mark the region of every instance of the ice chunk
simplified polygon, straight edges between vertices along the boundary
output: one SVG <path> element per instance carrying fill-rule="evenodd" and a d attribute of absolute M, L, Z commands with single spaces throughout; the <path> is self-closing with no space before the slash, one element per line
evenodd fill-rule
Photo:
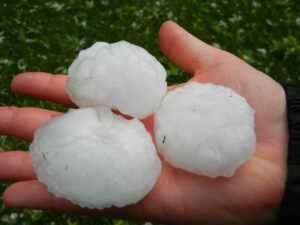
<path fill-rule="evenodd" d="M 167 94 L 162 103 L 162 105 L 155 115 L 155 128 L 156 141 L 159 152 L 165 157 L 163 158 L 175 167 L 183 169 L 196 174 L 212 177 L 225 176 L 225 177 L 232 176 L 237 168 L 252 156 L 256 147 L 256 138 L 254 128 L 254 111 L 243 97 L 239 95 L 231 89 L 221 86 L 217 86 L 209 83 L 205 84 L 195 82 L 191 82 L 182 87 L 179 87 Z"/>
<path fill-rule="evenodd" d="M 166 76 L 166 72 L 162 65 L 151 55 L 145 49 L 129 43 L 125 41 L 121 41 L 116 43 L 110 44 L 103 42 L 97 42 L 89 48 L 81 51 L 69 68 L 66 89 L 72 101 L 80 107 L 94 107 L 100 105 L 105 105 L 118 110 L 122 113 L 137 118 L 144 118 L 151 114 L 158 108 L 167 89 Z"/>
<path fill-rule="evenodd" d="M 127 120 L 120 116 L 113 114 L 109 108 L 104 106 L 96 108 L 83 108 L 70 110 L 67 114 L 55 118 L 51 121 L 43 125 L 35 132 L 34 139 L 30 146 L 30 153 L 32 157 L 34 169 L 40 181 L 44 183 L 55 196 L 65 198 L 82 207 L 95 208 L 101 209 L 105 207 L 116 206 L 120 207 L 137 202 L 143 198 L 153 187 L 160 172 L 161 164 L 151 137 L 145 129 L 144 125 L 137 119 Z"/>

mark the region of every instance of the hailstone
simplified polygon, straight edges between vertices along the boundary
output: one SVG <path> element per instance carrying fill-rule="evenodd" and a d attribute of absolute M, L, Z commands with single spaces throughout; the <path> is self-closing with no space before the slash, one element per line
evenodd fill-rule
<path fill-rule="evenodd" d="M 130 204 L 135 203 L 142 199 L 153 187 L 161 170 L 161 164 L 150 134 L 145 129 L 144 125 L 137 119 L 128 120 L 120 116 L 115 114 L 108 108 L 104 106 L 94 108 L 83 108 L 70 110 L 67 114 L 55 118 L 51 121 L 44 124 L 35 132 L 34 139 L 30 146 L 30 152 L 33 162 L 33 166 L 39 180 L 47 186 L 49 191 L 57 197 L 61 197 L 69 200 L 74 203 L 84 207 L 101 209 L 106 207 L 115 206 L 121 207 Z"/>
<path fill-rule="evenodd" d="M 174 166 L 199 175 L 203 175 L 214 178 L 220 176 L 229 177 L 233 175 L 238 167 L 252 156 L 256 147 L 256 137 L 254 129 L 254 111 L 243 97 L 239 95 L 231 89 L 221 86 L 214 85 L 210 83 L 203 84 L 196 82 L 191 82 L 182 87 L 179 87 L 167 94 L 162 102 L 161 108 L 155 113 L 155 131 L 156 141 L 159 152 L 163 155 L 164 159 Z"/>
<path fill-rule="evenodd" d="M 81 51 L 69 68 L 68 73 L 68 77 L 66 85 L 66 90 L 72 101 L 80 107 L 95 107 L 101 105 L 105 105 L 113 109 L 118 110 L 122 113 L 137 118 L 145 118 L 154 112 L 159 106 L 163 97 L 166 93 L 167 89 L 166 76 L 166 72 L 163 66 L 151 55 L 145 49 L 129 43 L 125 41 L 120 41 L 116 43 L 109 44 L 105 42 L 97 42 L 87 49 Z"/>

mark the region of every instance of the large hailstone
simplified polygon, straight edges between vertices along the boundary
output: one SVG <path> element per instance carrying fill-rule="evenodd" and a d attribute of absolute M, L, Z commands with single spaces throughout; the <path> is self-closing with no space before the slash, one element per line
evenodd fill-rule
<path fill-rule="evenodd" d="M 35 133 L 34 140 L 30 146 L 30 153 L 32 157 L 34 169 L 37 174 L 39 180 L 47 186 L 49 191 L 57 197 L 65 198 L 82 207 L 95 208 L 101 209 L 105 207 L 116 206 L 120 207 L 137 202 L 143 198 L 153 187 L 160 172 L 161 164 L 156 152 L 151 136 L 145 129 L 143 124 L 137 119 L 127 120 L 120 116 L 113 114 L 109 108 L 103 106 L 96 108 L 86 108 L 71 110 L 66 114 L 60 117 L 55 118 L 51 121 L 41 126 Z"/>
<path fill-rule="evenodd" d="M 256 147 L 256 138 L 254 128 L 254 111 L 249 105 L 246 100 L 231 89 L 221 86 L 217 86 L 210 83 L 204 84 L 195 82 L 191 82 L 182 87 L 179 87 L 167 94 L 163 101 L 160 109 L 155 115 L 155 127 L 156 141 L 159 152 L 163 155 L 165 160 L 175 167 L 180 168 L 199 175 L 205 175 L 214 178 L 220 176 L 229 177 L 233 175 L 236 169 L 253 155 Z"/>
<path fill-rule="evenodd" d="M 145 49 L 129 43 L 125 41 L 121 41 L 116 43 L 110 44 L 103 42 L 97 42 L 89 48 L 81 51 L 69 68 L 68 73 L 68 77 L 66 87 L 67 92 L 74 103 L 80 107 L 93 107 L 101 105 L 105 105 L 117 110 L 124 114 L 137 118 L 144 118 L 150 115 L 158 108 L 167 89 L 166 76 L 166 72 L 162 65 L 151 55 Z"/>

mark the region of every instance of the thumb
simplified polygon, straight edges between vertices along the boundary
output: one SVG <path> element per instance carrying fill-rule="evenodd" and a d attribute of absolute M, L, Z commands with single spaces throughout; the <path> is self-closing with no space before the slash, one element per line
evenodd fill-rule
<path fill-rule="evenodd" d="M 168 21 L 161 26 L 158 37 L 159 41 L 159 45 L 164 55 L 172 62 L 184 70 L 194 75 L 197 72 L 204 69 L 208 66 L 214 63 L 215 58 L 219 55 L 222 51 L 215 48 L 203 42 L 192 35 L 186 31 L 181 27 L 174 22 Z"/>

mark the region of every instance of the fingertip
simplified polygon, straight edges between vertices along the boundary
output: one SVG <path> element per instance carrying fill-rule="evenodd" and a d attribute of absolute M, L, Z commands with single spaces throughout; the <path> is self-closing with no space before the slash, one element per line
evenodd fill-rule
<path fill-rule="evenodd" d="M 13 92 L 17 92 L 19 88 L 22 81 L 22 79 L 24 76 L 25 74 L 25 77 L 27 73 L 20 73 L 22 74 L 18 74 L 12 79 L 10 87 Z"/>
<path fill-rule="evenodd" d="M 11 82 L 10 87 L 13 92 L 15 92 L 15 89 L 16 91 L 19 85 L 19 76 L 22 74 L 19 74 L 17 75 L 13 78 Z"/>
<path fill-rule="evenodd" d="M 161 25 L 161 26 L 159 30 L 159 36 L 162 35 L 164 35 L 162 34 L 172 26 L 176 26 L 179 27 L 179 25 L 177 25 L 174 21 L 170 20 L 166 21 Z"/>
<path fill-rule="evenodd" d="M 13 185 L 9 185 L 11 186 L 7 187 L 3 193 L 2 200 L 3 204 L 7 207 L 14 207 L 16 202 L 14 196 L 14 189 Z"/>
<path fill-rule="evenodd" d="M 173 21 L 169 20 L 168 20 L 161 25 L 158 35 L 159 43 L 160 47 L 162 50 L 163 52 L 168 46 L 166 45 L 170 44 L 171 41 L 172 43 L 172 39 L 178 35 L 180 31 L 181 32 L 183 31 L 187 32 L 185 30 Z"/>

